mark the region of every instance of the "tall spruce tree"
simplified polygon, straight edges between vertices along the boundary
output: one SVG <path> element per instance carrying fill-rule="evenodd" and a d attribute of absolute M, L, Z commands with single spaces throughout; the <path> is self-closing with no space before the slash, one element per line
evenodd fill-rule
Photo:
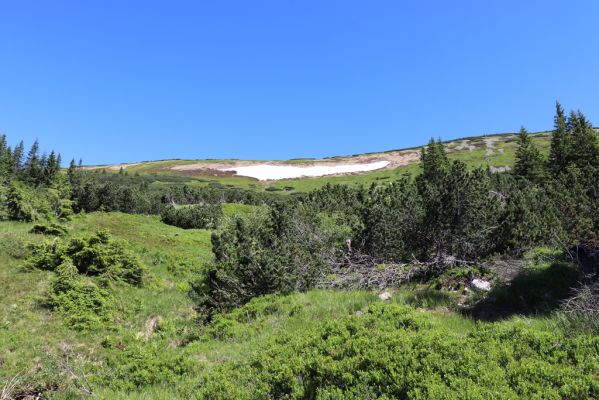
<path fill-rule="evenodd" d="M 523 126 L 518 135 L 518 147 L 516 151 L 516 162 L 514 172 L 517 176 L 521 176 L 534 182 L 539 182 L 543 176 L 543 157 L 537 147 L 533 144 L 529 134 Z"/>
<path fill-rule="evenodd" d="M 32 145 L 28 153 L 27 158 L 25 162 L 24 169 L 23 173 L 26 180 L 31 183 L 37 183 L 40 173 L 39 143 L 37 138 Z"/>
<path fill-rule="evenodd" d="M 568 163 L 569 154 L 568 153 L 570 145 L 569 142 L 569 134 L 567 126 L 567 122 L 564 110 L 560 103 L 556 101 L 556 113 L 554 119 L 554 129 L 552 133 L 550 152 L 548 160 L 549 162 L 549 168 L 555 173 L 557 173 L 564 170 Z"/>
<path fill-rule="evenodd" d="M 591 124 L 579 110 L 576 114 L 573 113 L 571 126 L 572 130 L 569 153 L 571 162 L 579 168 L 584 168 L 588 166 L 599 166 L 599 146 L 597 137 L 597 133 L 593 129 Z"/>
<path fill-rule="evenodd" d="M 1 161 L 4 157 L 8 146 L 6 136 L 5 134 L 4 134 L 0 136 L 0 159 Z"/>
<path fill-rule="evenodd" d="M 25 143 L 21 140 L 18 144 L 14 149 L 12 153 L 13 166 L 12 167 L 13 171 L 18 174 L 18 173 L 22 172 L 23 166 L 24 144 Z"/>
<path fill-rule="evenodd" d="M 435 182 L 440 180 L 449 166 L 449 161 L 443 144 L 440 138 L 437 142 L 434 138 L 431 138 L 427 146 L 422 148 L 421 155 L 421 165 L 423 178 L 430 182 Z"/>
<path fill-rule="evenodd" d="M 59 166 L 58 168 L 57 159 L 54 151 L 52 150 L 45 163 L 42 175 L 43 175 L 43 183 L 46 185 L 50 185 L 54 180 L 58 172 Z"/>

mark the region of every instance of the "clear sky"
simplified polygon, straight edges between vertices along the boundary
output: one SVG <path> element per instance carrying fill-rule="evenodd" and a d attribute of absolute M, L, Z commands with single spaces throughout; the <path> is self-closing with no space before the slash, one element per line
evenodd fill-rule
<path fill-rule="evenodd" d="M 486 1 L 273 0 L 161 1 L 12 1 L 0 0 L 0 132 L 8 134 L 10 141 L 39 139 L 43 148 L 55 147 L 65 158 L 80 157 L 88 164 L 172 158 L 226 158 L 279 159 L 349 154 L 406 147 L 424 143 L 432 136 L 447 139 L 493 132 L 516 131 L 522 124 L 533 131 L 551 128 L 555 100 L 560 100 L 566 109 L 579 108 L 599 126 L 599 1 L 502 0 Z"/>

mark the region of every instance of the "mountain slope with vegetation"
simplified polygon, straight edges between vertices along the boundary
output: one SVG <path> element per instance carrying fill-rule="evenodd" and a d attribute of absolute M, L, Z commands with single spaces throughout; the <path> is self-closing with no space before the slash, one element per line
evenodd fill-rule
<path fill-rule="evenodd" d="M 25 156 L 22 143 L 12 148 L 2 136 L 0 145 L 0 398 L 211 399 L 265 398 L 308 399 L 360 398 L 443 399 L 591 399 L 599 397 L 599 138 L 582 113 L 566 114 L 558 103 L 552 133 L 530 134 L 524 129 L 500 142 L 486 137 L 447 143 L 434 140 L 419 150 L 416 164 L 364 175 L 294 180 L 294 190 L 271 190 L 243 185 L 191 181 L 189 177 L 116 168 L 114 173 L 89 170 L 73 162 L 62 172 L 58 153 L 40 156 L 37 143 Z"/>
<path fill-rule="evenodd" d="M 401 177 L 406 174 L 417 174 L 421 148 L 411 148 L 375 153 L 319 159 L 299 159 L 283 161 L 219 160 L 171 160 L 149 161 L 99 166 L 86 166 L 85 169 L 102 173 L 124 173 L 156 177 L 161 182 L 169 181 L 201 186 L 212 185 L 243 188 L 261 191 L 280 191 L 284 193 L 303 192 L 316 189 L 328 184 L 365 185 L 375 182 L 388 182 Z M 514 163 L 517 144 L 517 134 L 512 133 L 463 138 L 445 142 L 445 147 L 450 159 L 464 161 L 469 167 L 488 166 L 496 170 L 508 170 Z M 377 171 L 324 176 L 320 177 L 262 181 L 242 176 L 237 176 L 232 172 L 225 172 L 221 169 L 252 165 L 299 166 L 356 164 L 377 161 L 389 161 L 388 166 Z M 532 141 L 543 154 L 548 155 L 550 142 L 550 131 L 531 134 Z"/>

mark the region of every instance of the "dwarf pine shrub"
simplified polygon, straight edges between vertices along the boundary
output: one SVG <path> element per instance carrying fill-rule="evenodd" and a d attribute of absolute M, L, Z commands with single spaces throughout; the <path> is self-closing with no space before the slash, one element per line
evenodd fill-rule
<path fill-rule="evenodd" d="M 377 303 L 372 305 L 361 316 L 349 316 L 309 329 L 294 331 L 274 337 L 265 347 L 246 360 L 222 365 L 202 377 L 196 392 L 198 398 L 226 398 L 249 399 L 260 398 L 361 399 L 365 398 L 432 399 L 518 399 L 522 398 L 571 399 L 590 399 L 599 396 L 599 383 L 593 377 L 599 365 L 597 353 L 599 338 L 590 334 L 566 337 L 556 332 L 544 332 L 519 324 L 481 324 L 480 328 L 465 336 L 442 330 L 431 315 L 421 313 L 407 306 Z"/>
<path fill-rule="evenodd" d="M 126 242 L 113 240 L 107 231 L 98 231 L 95 235 L 71 238 L 65 241 L 58 240 L 46 241 L 34 246 L 32 255 L 28 261 L 28 265 L 33 268 L 47 270 L 53 270 L 66 261 L 71 261 L 79 273 L 91 276 L 99 276 L 110 281 L 120 281 L 140 287 L 145 273 L 145 268 L 137 256 L 133 254 Z"/>

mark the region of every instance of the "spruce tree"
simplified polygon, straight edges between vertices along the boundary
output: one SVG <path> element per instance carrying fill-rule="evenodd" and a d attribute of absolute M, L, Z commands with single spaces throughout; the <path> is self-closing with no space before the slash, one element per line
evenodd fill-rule
<path fill-rule="evenodd" d="M 13 168 L 14 173 L 18 173 L 22 172 L 23 164 L 24 144 L 22 139 L 14 149 L 12 153 L 13 164 L 12 168 Z"/>
<path fill-rule="evenodd" d="M 12 156 L 10 147 L 7 147 L 5 151 L 4 150 L 4 155 L 0 161 L 0 182 L 7 181 L 9 177 L 13 174 L 12 161 Z"/>
<path fill-rule="evenodd" d="M 554 130 L 552 134 L 551 144 L 549 158 L 549 168 L 555 173 L 557 173 L 564 170 L 568 162 L 569 138 L 569 133 L 567 127 L 567 123 L 564 110 L 560 103 L 556 101 L 556 114 L 554 118 Z"/>
<path fill-rule="evenodd" d="M 442 177 L 444 173 L 449 167 L 449 161 L 443 144 L 441 140 L 435 141 L 435 139 L 431 138 L 428 144 L 421 152 L 421 166 L 424 179 L 430 182 L 438 182 Z"/>
<path fill-rule="evenodd" d="M 533 144 L 529 134 L 523 126 L 518 135 L 518 147 L 516 153 L 516 162 L 514 172 L 517 176 L 523 177 L 535 182 L 541 181 L 543 174 L 543 158 L 537 147 Z"/>
<path fill-rule="evenodd" d="M 58 172 L 58 168 L 57 159 L 54 151 L 51 151 L 44 166 L 43 173 L 43 183 L 47 185 L 51 184 L 54 180 Z"/>
<path fill-rule="evenodd" d="M 572 126 L 571 141 L 569 150 L 571 162 L 579 168 L 584 168 L 588 166 L 599 166 L 599 146 L 596 133 L 591 124 L 579 110 L 573 119 Z"/>
<path fill-rule="evenodd" d="M 8 146 L 6 136 L 5 134 L 4 134 L 0 136 L 0 161 L 3 159 L 6 153 L 6 150 Z"/>
<path fill-rule="evenodd" d="M 40 173 L 39 143 L 37 139 L 35 141 L 30 149 L 25 162 L 24 169 L 24 173 L 25 179 L 31 183 L 36 183 Z"/>
<path fill-rule="evenodd" d="M 9 165 L 7 165 L 7 158 L 11 162 L 10 148 L 7 144 L 6 135 L 2 135 L 0 138 L 0 179 L 7 177 L 10 169 Z"/>

